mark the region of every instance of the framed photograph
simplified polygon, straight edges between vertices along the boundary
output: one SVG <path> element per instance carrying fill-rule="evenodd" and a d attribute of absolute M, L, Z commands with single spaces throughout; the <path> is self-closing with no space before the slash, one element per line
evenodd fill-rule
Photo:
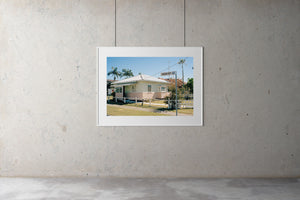
<path fill-rule="evenodd" d="M 100 126 L 203 126 L 203 47 L 98 47 L 98 76 L 97 125 Z"/>

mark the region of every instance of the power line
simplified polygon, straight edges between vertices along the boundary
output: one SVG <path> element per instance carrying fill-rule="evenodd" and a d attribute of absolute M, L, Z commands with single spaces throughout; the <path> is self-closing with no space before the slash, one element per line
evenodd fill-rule
<path fill-rule="evenodd" d="M 152 75 L 153 76 L 154 76 L 161 73 L 162 72 L 163 72 L 175 66 L 176 65 L 178 64 L 176 63 L 172 65 L 167 67 L 167 68 L 164 69 Z"/>
<path fill-rule="evenodd" d="M 152 75 L 153 76 L 155 76 L 161 73 L 162 72 L 163 72 L 167 70 L 169 71 L 169 69 L 170 69 L 178 64 L 178 62 L 174 64 L 170 66 L 169 66 L 166 68 Z M 189 58 L 187 57 L 183 58 L 185 59 Z"/>

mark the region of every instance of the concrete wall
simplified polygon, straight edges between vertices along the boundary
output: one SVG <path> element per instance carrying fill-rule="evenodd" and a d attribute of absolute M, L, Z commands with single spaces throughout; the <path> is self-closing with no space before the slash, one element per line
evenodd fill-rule
<path fill-rule="evenodd" d="M 58 1 L 0 0 L 0 176 L 130 176 L 151 177 L 155 176 L 236 177 L 271 177 L 300 176 L 300 19 L 300 1 L 286 0 L 228 0 L 186 0 L 186 46 L 204 46 L 204 81 L 205 85 L 204 98 L 204 127 L 96 127 L 96 46 L 113 46 L 115 33 L 114 0 Z M 183 0 L 117 0 L 117 46 L 180 46 L 184 45 Z"/>

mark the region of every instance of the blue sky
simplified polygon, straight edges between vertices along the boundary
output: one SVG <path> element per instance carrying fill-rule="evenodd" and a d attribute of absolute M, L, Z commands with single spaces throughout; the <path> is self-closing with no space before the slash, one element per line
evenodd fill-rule
<path fill-rule="evenodd" d="M 177 71 L 178 77 L 180 80 L 182 77 L 182 72 L 181 65 L 177 64 L 180 59 L 185 59 L 186 61 L 184 65 L 184 78 L 186 83 L 188 78 L 193 78 L 193 57 L 107 57 L 107 72 L 111 71 L 113 67 L 117 67 L 119 72 L 123 69 L 131 69 L 135 77 L 140 73 L 156 77 L 161 77 L 159 72 L 167 72 L 168 68 L 172 71 Z M 113 76 L 107 76 L 107 79 L 113 79 Z M 167 78 L 169 77 L 164 77 Z"/>

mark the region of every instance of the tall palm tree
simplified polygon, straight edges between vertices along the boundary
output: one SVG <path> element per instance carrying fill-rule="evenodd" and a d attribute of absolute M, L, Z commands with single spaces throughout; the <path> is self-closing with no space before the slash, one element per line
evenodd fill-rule
<path fill-rule="evenodd" d="M 180 65 L 181 63 L 182 67 L 182 81 L 184 85 L 184 71 L 183 64 L 184 64 L 186 60 L 184 59 L 180 59 L 178 63 Z"/>
<path fill-rule="evenodd" d="M 115 67 L 112 67 L 112 70 L 108 72 L 107 76 L 108 74 L 108 76 L 113 75 L 114 79 L 115 80 L 122 75 L 121 74 L 120 72 L 119 72 L 117 67 L 113 68 Z"/>
<path fill-rule="evenodd" d="M 134 76 L 132 70 L 130 69 L 122 69 L 122 76 L 127 77 L 125 78 L 133 77 Z"/>

